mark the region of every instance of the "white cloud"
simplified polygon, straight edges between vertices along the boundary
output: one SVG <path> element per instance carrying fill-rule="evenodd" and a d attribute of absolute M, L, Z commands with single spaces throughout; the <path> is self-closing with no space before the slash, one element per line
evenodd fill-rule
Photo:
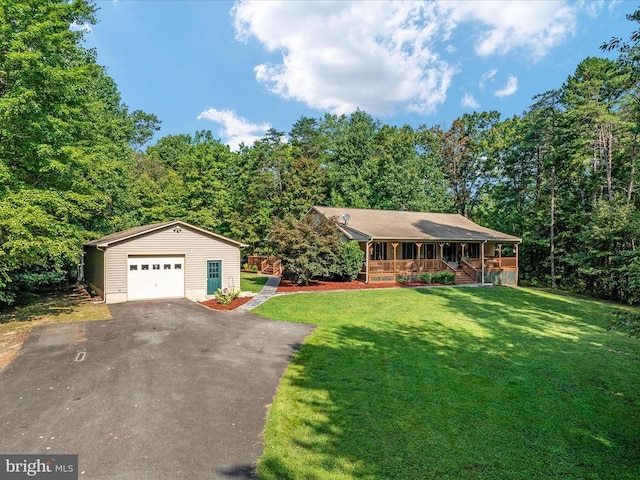
<path fill-rule="evenodd" d="M 487 83 L 488 82 L 492 82 L 494 79 L 498 71 L 497 69 L 493 69 L 484 73 L 481 77 L 479 83 L 479 87 L 483 92 L 485 88 Z"/>
<path fill-rule="evenodd" d="M 236 115 L 236 113 L 230 110 L 219 110 L 211 108 L 202 112 L 197 118 L 199 120 L 206 119 L 222 125 L 222 129 L 218 133 L 222 139 L 232 150 L 237 151 L 241 143 L 248 145 L 252 145 L 254 141 L 262 137 L 271 127 L 270 123 L 255 124 L 250 122 L 243 118 Z"/>
<path fill-rule="evenodd" d="M 255 78 L 273 94 L 301 102 L 312 108 L 339 114 L 350 113 L 358 107 L 378 116 L 403 111 L 431 113 L 444 103 L 453 78 L 464 66 L 465 51 L 461 51 L 460 37 L 473 34 L 475 54 L 481 57 L 513 53 L 538 61 L 575 33 L 578 13 L 596 15 L 603 8 L 601 3 L 560 0 L 501 0 L 341 1 L 315 0 L 299 1 L 240 1 L 231 10 L 236 36 L 239 41 L 258 41 L 271 55 L 271 59 L 254 67 Z M 495 94 L 508 96 L 517 90 L 517 78 Z M 480 81 L 481 90 L 495 81 L 496 70 L 491 70 Z"/>
<path fill-rule="evenodd" d="M 502 88 L 494 92 L 494 95 L 501 98 L 512 95 L 517 91 L 518 87 L 518 78 L 514 76 L 509 76 L 506 85 Z"/>
<path fill-rule="evenodd" d="M 91 25 L 86 23 L 79 23 L 75 22 L 70 24 L 70 30 L 75 31 L 81 31 L 85 33 L 90 33 L 93 31 Z"/>
<path fill-rule="evenodd" d="M 437 4 L 431 2 L 355 1 L 304 1 L 241 2 L 231 10 L 238 40 L 258 39 L 268 51 L 283 55 L 280 61 L 263 63 L 255 67 L 256 78 L 265 84 L 272 93 L 302 102 L 311 107 L 336 113 L 350 113 L 359 107 L 375 114 L 389 114 L 401 109 L 423 113 L 432 111 L 446 100 L 446 94 L 456 69 L 441 58 L 434 50 L 434 43 L 447 40 L 451 24 L 442 16 Z"/>
<path fill-rule="evenodd" d="M 467 108 L 478 109 L 480 105 L 478 103 L 472 95 L 468 93 L 465 93 L 461 102 L 461 106 L 465 108 Z"/>
<path fill-rule="evenodd" d="M 451 20 L 455 24 L 466 22 L 480 23 L 484 28 L 480 27 L 480 34 L 474 49 L 477 54 L 484 57 L 494 54 L 504 54 L 516 50 L 523 52 L 534 61 L 540 60 L 553 48 L 575 33 L 577 12 L 583 7 L 578 3 L 567 3 L 561 0 L 502 1 L 496 0 L 458 1 L 440 0 L 440 4 L 443 9 L 448 9 Z"/>

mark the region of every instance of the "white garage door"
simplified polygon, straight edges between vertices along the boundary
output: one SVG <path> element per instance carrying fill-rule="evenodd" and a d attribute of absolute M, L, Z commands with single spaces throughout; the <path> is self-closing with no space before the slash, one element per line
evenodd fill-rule
<path fill-rule="evenodd" d="M 184 297 L 184 256 L 135 257 L 129 256 L 127 265 L 128 277 L 128 300 L 135 300 L 161 298 Z"/>

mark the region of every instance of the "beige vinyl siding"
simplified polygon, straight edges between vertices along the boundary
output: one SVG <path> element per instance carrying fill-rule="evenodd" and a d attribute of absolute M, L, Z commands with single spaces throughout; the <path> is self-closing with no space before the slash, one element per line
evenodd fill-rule
<path fill-rule="evenodd" d="M 84 262 L 84 272 L 85 280 L 90 286 L 94 290 L 101 296 L 104 296 L 104 253 L 95 247 L 88 247 L 85 253 Z"/>
<path fill-rule="evenodd" d="M 170 226 L 166 229 L 144 235 L 119 243 L 108 248 L 106 260 L 108 271 L 106 293 L 115 295 L 126 293 L 127 287 L 127 259 L 129 255 L 176 255 L 185 257 L 185 292 L 187 297 L 206 294 L 207 273 L 206 269 L 208 260 L 222 260 L 222 286 L 240 286 L 240 251 L 237 246 L 231 245 L 216 238 L 185 227 L 181 228 L 179 233 L 174 232 L 174 227 Z"/>

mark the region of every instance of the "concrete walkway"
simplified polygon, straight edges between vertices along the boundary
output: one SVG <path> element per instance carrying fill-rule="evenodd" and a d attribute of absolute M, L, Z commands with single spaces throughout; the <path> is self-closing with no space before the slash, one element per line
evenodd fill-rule
<path fill-rule="evenodd" d="M 260 292 L 256 295 L 248 302 L 241 306 L 235 309 L 235 311 L 243 313 L 248 311 L 254 308 L 263 303 L 270 298 L 276 294 L 278 287 L 280 283 L 280 277 L 276 276 L 270 276 Z"/>

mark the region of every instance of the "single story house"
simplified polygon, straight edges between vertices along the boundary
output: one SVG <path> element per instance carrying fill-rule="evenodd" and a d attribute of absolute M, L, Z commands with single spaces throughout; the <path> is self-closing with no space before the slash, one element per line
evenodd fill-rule
<path fill-rule="evenodd" d="M 240 289 L 240 249 L 246 246 L 241 243 L 178 220 L 137 227 L 111 234 L 84 244 L 84 279 L 108 304 L 136 300 L 166 298 L 187 298 L 195 300 L 203 299 L 214 294 L 218 288 Z"/>
<path fill-rule="evenodd" d="M 417 279 L 421 273 L 448 270 L 456 273 L 456 283 L 492 283 L 500 285 L 518 285 L 518 249 L 521 238 L 480 226 L 460 214 L 378 210 L 313 206 L 307 215 L 320 215 L 335 221 L 343 239 L 347 241 L 357 241 L 364 252 L 363 273 L 366 282 L 406 280 Z"/>

